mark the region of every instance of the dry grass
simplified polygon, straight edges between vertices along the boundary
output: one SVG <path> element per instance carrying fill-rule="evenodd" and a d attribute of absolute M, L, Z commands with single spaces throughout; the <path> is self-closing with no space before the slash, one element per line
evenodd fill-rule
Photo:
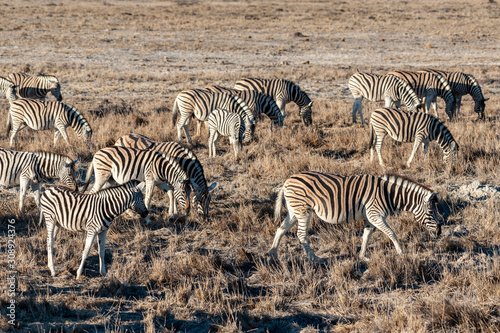
<path fill-rule="evenodd" d="M 193 147 L 202 162 L 208 182 L 216 181 L 210 220 L 202 223 L 195 214 L 168 224 L 165 195 L 156 189 L 153 200 L 152 227 L 146 226 L 137 217 L 124 215 L 115 220 L 107 239 L 106 262 L 109 278 L 99 277 L 97 249 L 91 250 L 82 279 L 74 280 L 85 237 L 63 231 L 55 245 L 55 259 L 58 275 L 52 279 L 47 268 L 45 227 L 38 228 L 38 211 L 30 197 L 24 214 L 18 214 L 16 191 L 0 191 L 0 221 L 5 236 L 9 217 L 17 220 L 17 318 L 23 331 L 63 331 L 268 332 L 355 332 L 500 331 L 500 261 L 499 200 L 494 198 L 474 202 L 453 189 L 478 179 L 482 184 L 500 185 L 500 166 L 498 32 L 499 5 L 495 1 L 350 2 L 222 2 L 188 1 L 134 3 L 111 0 L 89 4 L 65 1 L 15 2 L 2 4 L 0 76 L 17 71 L 51 73 L 61 79 L 64 101 L 84 113 L 93 129 L 93 145 L 89 151 L 69 129 L 72 150 L 62 144 L 52 149 L 53 132 L 34 132 L 26 129 L 18 134 L 19 150 L 54 150 L 80 159 L 79 176 L 81 181 L 94 152 L 125 134 L 136 131 L 157 140 L 175 140 L 170 111 L 175 95 L 183 89 L 216 84 L 231 86 L 243 76 L 292 79 L 314 99 L 312 128 L 302 127 L 296 106 L 289 104 L 285 128 L 272 131 L 267 118 L 257 125 L 255 142 L 245 146 L 240 161 L 234 161 L 228 139 L 220 139 L 220 156 L 208 159 L 206 130 Z M 309 169 L 339 174 L 383 173 L 377 163 L 369 164 L 368 128 L 351 122 L 352 99 L 345 87 L 356 69 L 376 72 L 429 67 L 472 73 L 482 85 L 487 101 L 486 122 L 476 122 L 471 97 L 464 97 L 461 120 L 446 124 L 461 147 L 459 161 L 450 171 L 445 168 L 438 145 L 431 144 L 429 164 L 424 162 L 420 151 L 410 169 L 404 168 L 412 144 L 393 145 L 388 139 L 382 152 L 390 171 L 409 176 L 440 192 L 439 209 L 445 220 L 442 238 L 433 241 L 406 212 L 389 218 L 406 254 L 397 257 L 390 241 L 380 233 L 375 233 L 368 247 L 369 264 L 357 260 L 361 241 L 362 222 L 333 226 L 314 219 L 310 235 L 311 247 L 329 263 L 317 266 L 305 260 L 305 254 L 294 232 L 285 236 L 279 249 L 279 262 L 270 262 L 266 255 L 277 227 L 272 216 L 276 191 L 290 175 Z M 363 102 L 365 120 L 379 104 Z M 2 243 L 0 265 L 7 266 L 6 243 Z M 5 120 L 8 104 L 1 99 L 0 112 Z M 0 296 L 0 306 L 5 309 L 9 300 L 5 293 Z M 0 135 L 0 146 L 9 147 L 5 133 Z M 0 330 L 10 329 L 5 317 L 1 317 Z M 0 276 L 5 282 L 6 273 L 3 269 Z"/>

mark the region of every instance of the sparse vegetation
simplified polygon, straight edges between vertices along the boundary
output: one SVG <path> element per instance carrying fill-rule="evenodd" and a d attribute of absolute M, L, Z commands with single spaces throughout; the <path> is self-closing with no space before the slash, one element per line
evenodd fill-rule
<path fill-rule="evenodd" d="M 17 212 L 16 188 L 0 191 L 0 227 L 6 240 L 8 219 L 16 219 L 17 319 L 21 331 L 175 332 L 366 332 L 500 332 L 500 204 L 498 195 L 473 196 L 466 187 L 477 179 L 483 185 L 500 186 L 499 78 L 498 53 L 498 7 L 495 1 L 460 2 L 430 0 L 415 2 L 386 1 L 300 2 L 279 1 L 235 2 L 184 1 L 135 3 L 112 0 L 94 3 L 63 1 L 9 2 L 2 5 L 0 77 L 12 72 L 51 73 L 59 78 L 64 101 L 78 109 L 88 120 L 94 132 L 90 149 L 69 130 L 72 149 L 61 143 L 52 148 L 53 131 L 24 130 L 18 134 L 18 150 L 49 150 L 78 159 L 80 187 L 93 154 L 123 135 L 136 131 L 158 141 L 176 140 L 170 112 L 175 97 L 181 90 L 218 84 L 230 87 L 242 77 L 286 78 L 295 82 L 313 99 L 313 126 L 304 128 L 295 105 L 288 104 L 284 128 L 271 130 L 271 123 L 265 116 L 256 126 L 256 141 L 244 146 L 240 161 L 235 161 L 229 140 L 220 138 L 218 157 L 208 158 L 208 130 L 195 140 L 193 149 L 203 165 L 208 183 L 216 182 L 210 220 L 204 222 L 194 214 L 168 223 L 167 196 L 159 191 L 153 196 L 150 228 L 136 216 L 125 213 L 114 221 L 106 241 L 107 278 L 99 276 L 98 249 L 92 248 L 81 279 L 75 280 L 85 236 L 61 231 L 55 246 L 54 257 L 58 274 L 53 279 L 47 267 L 46 228 L 38 226 L 39 212 L 32 198 L 27 199 L 23 215 Z M 309 240 L 317 255 L 328 259 L 327 265 L 309 263 L 293 229 L 281 243 L 278 262 L 269 262 L 267 254 L 278 226 L 272 218 L 277 189 L 294 173 L 310 170 L 349 175 L 362 173 L 383 174 L 377 163 L 369 163 L 368 127 L 351 123 L 352 100 L 346 81 L 356 70 L 383 73 L 396 69 L 415 69 L 427 67 L 473 73 L 489 100 L 486 104 L 486 121 L 477 121 L 471 96 L 464 97 L 459 121 L 445 123 L 460 146 L 458 163 L 447 170 L 439 146 L 431 144 L 427 164 L 420 149 L 410 169 L 404 166 L 412 144 L 402 144 L 383 151 L 388 171 L 408 176 L 440 193 L 439 210 L 444 220 L 442 237 L 433 241 L 409 214 L 403 213 L 388 219 L 406 253 L 398 257 L 391 242 L 380 232 L 374 233 L 369 245 L 370 263 L 358 261 L 363 222 L 334 226 L 313 219 Z M 10 330 L 5 311 L 9 298 L 4 291 L 0 295 L 0 330 Z M 7 281 L 6 241 L 0 245 L 0 279 Z M 380 103 L 362 102 L 366 120 Z M 0 115 L 6 120 L 8 101 L 0 98 Z M 8 136 L 0 129 L 0 146 L 8 148 Z M 441 115 L 445 103 L 439 99 Z"/>

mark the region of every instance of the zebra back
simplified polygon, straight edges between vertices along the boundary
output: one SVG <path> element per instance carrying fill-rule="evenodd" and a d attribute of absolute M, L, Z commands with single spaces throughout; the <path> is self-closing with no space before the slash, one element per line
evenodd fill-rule
<path fill-rule="evenodd" d="M 39 99 L 43 100 L 46 98 L 46 94 L 50 91 L 57 101 L 62 101 L 62 96 L 61 94 L 59 80 L 54 76 L 40 73 L 34 76 L 31 76 L 24 73 L 10 73 L 9 78 L 14 84 L 19 86 L 19 96 L 26 98 Z"/>
<path fill-rule="evenodd" d="M 5 78 L 0 76 L 0 92 L 1 92 L 5 93 L 6 98 L 12 106 L 12 102 L 17 99 L 16 91 L 16 87 L 14 83 L 11 81 Z"/>

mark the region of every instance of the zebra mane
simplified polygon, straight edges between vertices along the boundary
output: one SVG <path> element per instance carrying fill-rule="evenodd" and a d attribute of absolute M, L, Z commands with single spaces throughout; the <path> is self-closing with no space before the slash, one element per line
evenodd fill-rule
<path fill-rule="evenodd" d="M 186 172 L 182 169 L 181 165 L 178 163 L 176 159 L 169 155 L 168 154 L 156 151 L 153 152 L 157 153 L 170 163 L 178 172 L 180 170 L 186 177 L 186 179 L 189 179 Z"/>
<path fill-rule="evenodd" d="M 464 74 L 467 78 L 471 80 L 474 86 L 479 86 L 479 85 L 476 79 L 470 74 L 465 74 L 464 72 Z"/>
<path fill-rule="evenodd" d="M 78 110 L 71 106 L 63 103 L 61 103 L 65 109 L 68 113 L 69 117 L 72 118 L 71 115 L 75 115 L 74 118 L 75 118 L 81 122 L 82 122 L 85 127 L 89 127 L 87 128 L 90 129 L 90 126 L 87 120 L 86 119 Z M 70 123 L 73 124 L 73 122 Z"/>
<path fill-rule="evenodd" d="M 77 194 L 86 195 L 98 195 L 100 194 L 105 196 L 110 194 L 108 193 L 110 192 L 114 192 L 117 188 L 131 189 L 136 187 L 141 183 L 137 180 L 131 180 L 123 184 L 113 185 L 100 190 L 93 194 L 85 193 L 79 193 Z"/>
<path fill-rule="evenodd" d="M 50 81 L 55 83 L 59 83 L 59 81 L 56 76 L 42 73 L 39 73 L 34 76 L 36 77 L 43 80 Z"/>
<path fill-rule="evenodd" d="M 395 174 L 390 174 L 390 173 L 382 176 L 381 178 L 391 183 L 396 183 L 394 184 L 400 185 L 406 188 L 407 188 L 409 184 L 412 184 L 429 192 L 430 193 L 434 193 L 433 190 L 426 186 L 419 183 L 412 179 L 408 178 L 408 177 Z"/>
<path fill-rule="evenodd" d="M 443 85 L 445 90 L 450 92 L 452 91 L 448 81 L 447 81 L 445 77 L 444 78 L 441 74 L 434 72 L 431 73 L 431 74 L 436 76 Z"/>

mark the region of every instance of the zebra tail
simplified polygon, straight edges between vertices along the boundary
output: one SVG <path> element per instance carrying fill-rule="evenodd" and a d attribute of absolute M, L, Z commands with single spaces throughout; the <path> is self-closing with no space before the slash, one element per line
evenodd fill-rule
<path fill-rule="evenodd" d="M 7 129 L 7 137 L 8 137 L 12 127 L 11 120 L 11 115 L 9 110 L 7 117 L 7 126 L 6 131 Z"/>
<path fill-rule="evenodd" d="M 40 206 L 39 213 L 40 211 L 40 216 L 38 226 L 41 226 L 44 219 L 44 215 Z"/>
<path fill-rule="evenodd" d="M 374 144 L 374 140 L 375 142 L 374 137 L 375 137 L 373 127 L 371 123 L 370 122 L 369 128 L 370 126 L 370 138 L 368 150 L 372 149 L 372 148 Z"/>
<path fill-rule="evenodd" d="M 92 161 L 87 171 L 85 182 L 84 186 L 81 192 L 79 193 L 84 193 L 87 189 L 89 185 L 91 176 L 92 176 L 93 170 L 93 161 Z"/>
<path fill-rule="evenodd" d="M 178 111 L 178 105 L 177 98 L 174 102 L 174 104 L 172 110 L 172 123 L 174 127 L 176 126 Z"/>
<path fill-rule="evenodd" d="M 278 194 L 275 205 L 274 217 L 276 222 L 279 222 L 281 215 L 281 211 L 283 203 L 283 187 L 281 187 L 278 193 Z"/>

